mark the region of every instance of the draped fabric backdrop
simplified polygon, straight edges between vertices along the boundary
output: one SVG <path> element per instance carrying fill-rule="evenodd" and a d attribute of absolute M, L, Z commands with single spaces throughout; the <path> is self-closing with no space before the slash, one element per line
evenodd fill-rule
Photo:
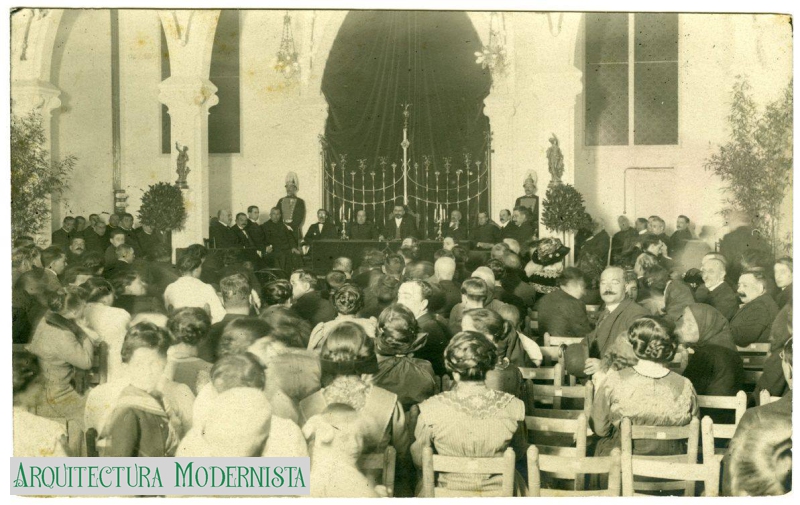
<path fill-rule="evenodd" d="M 408 204 L 411 212 L 418 214 L 421 233 L 431 238 L 435 233 L 433 219 L 437 205 L 442 203 L 447 211 L 458 208 L 464 215 L 464 224 L 474 222 L 478 210 L 489 210 L 488 183 L 489 120 L 482 111 L 492 83 L 490 72 L 476 63 L 474 53 L 481 50 L 481 41 L 465 12 L 425 12 L 353 11 L 347 15 L 332 47 L 322 80 L 322 90 L 328 102 L 329 112 L 322 144 L 326 207 L 339 219 L 344 205 L 345 218 L 355 218 L 356 210 L 365 209 L 370 219 L 381 227 L 396 202 L 403 203 L 404 183 L 402 176 L 403 103 L 410 103 L 408 124 L 409 156 Z"/>

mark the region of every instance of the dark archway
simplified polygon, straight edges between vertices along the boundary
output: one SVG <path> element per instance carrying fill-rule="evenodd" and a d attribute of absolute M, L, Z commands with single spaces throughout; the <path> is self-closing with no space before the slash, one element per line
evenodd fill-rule
<path fill-rule="evenodd" d="M 434 210 L 439 202 L 450 210 L 458 208 L 470 222 L 479 210 L 489 209 L 487 139 L 490 124 L 482 109 L 492 85 L 490 72 L 475 63 L 475 52 L 481 50 L 481 40 L 465 12 L 355 11 L 347 15 L 333 44 L 322 80 L 322 91 L 328 101 L 329 113 L 325 127 L 324 154 L 325 206 L 338 214 L 343 207 L 349 211 L 365 208 L 370 218 L 380 226 L 395 202 L 403 199 L 405 187 L 410 209 L 419 215 L 421 227 L 429 237 L 433 230 Z M 409 174 L 407 182 L 402 179 L 403 150 L 401 146 L 404 123 L 402 103 L 409 103 L 408 138 Z"/>

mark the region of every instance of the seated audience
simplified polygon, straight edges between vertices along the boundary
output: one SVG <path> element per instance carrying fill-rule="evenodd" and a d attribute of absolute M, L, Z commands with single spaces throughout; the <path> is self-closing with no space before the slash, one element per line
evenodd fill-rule
<path fill-rule="evenodd" d="M 419 403 L 437 393 L 437 383 L 431 363 L 423 359 L 414 358 L 415 353 L 426 344 L 427 335 L 422 333 L 412 312 L 402 305 L 397 304 L 385 308 L 378 320 L 378 326 L 375 341 L 375 347 L 378 363 L 378 370 L 373 376 L 373 384 L 397 395 L 400 403 L 406 412 L 411 406 Z"/>
<path fill-rule="evenodd" d="M 293 309 L 299 316 L 307 321 L 313 326 L 332 320 L 336 317 L 336 311 L 331 302 L 321 297 L 317 290 L 317 280 L 315 276 L 312 272 L 305 270 L 295 270 L 290 277 L 290 282 L 292 287 Z"/>
<path fill-rule="evenodd" d="M 376 277 L 380 276 L 385 259 L 384 253 L 377 249 L 368 248 L 364 250 L 360 266 L 359 273 L 353 277 L 353 282 L 365 290 L 374 283 Z"/>
<path fill-rule="evenodd" d="M 208 337 L 200 341 L 198 345 L 198 358 L 210 363 L 216 362 L 216 353 L 221 335 L 228 323 L 236 319 L 249 316 L 252 311 L 250 295 L 251 294 L 250 285 L 246 277 L 242 274 L 237 273 L 223 278 L 220 282 L 220 289 L 222 297 L 222 302 L 226 312 L 224 318 L 211 326 L 208 332 Z M 288 287 L 288 281 L 275 281 L 284 282 Z"/>
<path fill-rule="evenodd" d="M 752 343 L 768 343 L 771 327 L 778 313 L 778 308 L 774 300 L 767 291 L 766 278 L 762 270 L 749 270 L 743 272 L 739 278 L 738 287 L 738 294 L 743 304 L 730 321 L 730 326 L 734 341 L 737 346 L 745 347 Z"/>
<path fill-rule="evenodd" d="M 24 344 L 29 342 L 33 332 L 38 325 L 41 319 L 47 311 L 48 280 L 43 269 L 33 269 L 22 274 L 17 281 L 12 290 L 12 338 L 14 343 Z"/>
<path fill-rule="evenodd" d="M 179 279 L 168 286 L 164 293 L 164 301 L 169 313 L 177 309 L 185 307 L 197 307 L 203 309 L 210 315 L 212 323 L 220 322 L 224 318 L 225 310 L 214 288 L 200 279 L 203 267 L 203 259 L 193 254 L 186 253 L 177 261 L 177 268 L 181 275 Z"/>
<path fill-rule="evenodd" d="M 341 404 L 331 404 L 321 413 L 311 418 L 304 426 L 303 433 L 309 441 L 312 466 L 310 480 L 311 496 L 319 498 L 354 498 L 387 497 L 386 486 L 375 486 L 357 467 L 358 460 L 362 452 L 364 444 L 361 421 L 358 411 L 349 405 Z"/>
<path fill-rule="evenodd" d="M 524 358 L 519 362 L 515 362 L 516 365 L 526 367 L 542 365 L 543 355 L 539 346 L 534 340 L 528 337 L 521 332 L 521 326 L 520 315 L 516 308 L 512 306 L 499 307 L 497 312 L 501 318 L 509 323 L 509 342 L 518 340 L 526 356 L 515 355 Z"/>
<path fill-rule="evenodd" d="M 102 447 L 101 457 L 174 457 L 180 438 L 180 421 L 166 410 L 161 395 L 156 389 L 161 380 L 167 361 L 167 350 L 171 343 L 171 337 L 168 331 L 149 323 L 141 323 L 129 329 L 122 347 L 122 361 L 129 366 L 128 385 L 119 395 L 113 410 L 98 440 L 98 445 Z"/>
<path fill-rule="evenodd" d="M 399 288 L 401 282 L 398 277 L 384 274 L 376 278 L 376 283 L 364 291 L 365 306 L 359 315 L 363 318 L 377 318 L 384 309 L 396 301 Z"/>
<path fill-rule="evenodd" d="M 265 306 L 270 307 L 268 306 L 282 305 L 291 308 L 293 291 L 291 283 L 289 281 L 282 279 L 272 281 L 264 286 L 264 298 Z"/>
<path fill-rule="evenodd" d="M 450 314 L 449 325 L 452 335 L 461 331 L 461 320 L 464 311 L 476 308 L 488 308 L 496 311 L 506 304 L 494 298 L 494 276 L 489 268 L 483 267 L 479 267 L 475 271 L 470 279 L 465 280 L 461 287 L 462 299 L 461 303 L 454 306 Z"/>
<path fill-rule="evenodd" d="M 674 323 L 682 315 L 685 308 L 694 303 L 694 297 L 689 287 L 681 280 L 674 280 L 670 278 L 668 271 L 659 265 L 656 265 L 647 270 L 645 277 L 647 286 L 650 292 L 651 296 L 663 297 L 663 308 L 661 314 Z"/>
<path fill-rule="evenodd" d="M 708 304 L 715 308 L 720 312 L 730 321 L 739 309 L 739 303 L 736 294 L 730 284 L 725 281 L 726 273 L 726 267 L 724 261 L 713 257 L 709 257 L 703 261 L 701 268 L 701 272 L 704 284 L 698 287 L 695 293 L 696 302 Z"/>
<path fill-rule="evenodd" d="M 133 268 L 133 263 L 135 259 L 135 255 L 134 248 L 130 245 L 124 243 L 116 247 L 116 258 L 114 262 L 106 265 L 103 272 L 103 276 L 108 279 L 112 278 L 120 272 Z"/>
<path fill-rule="evenodd" d="M 568 267 L 562 272 L 557 281 L 559 289 L 545 295 L 537 301 L 536 308 L 538 315 L 539 332 L 557 336 L 564 336 L 583 337 L 591 331 L 592 327 L 586 311 L 586 306 L 582 300 L 586 290 L 586 284 L 583 272 L 574 267 Z"/>
<path fill-rule="evenodd" d="M 333 262 L 331 268 L 332 271 L 338 271 L 343 272 L 348 280 L 352 279 L 353 271 L 353 263 L 351 259 L 347 257 L 337 257 Z"/>
<path fill-rule="evenodd" d="M 97 277 L 92 277 L 81 286 L 87 291 L 87 302 L 84 314 L 84 318 L 89 328 L 97 334 L 100 340 L 107 345 L 106 354 L 106 369 L 108 380 L 115 380 L 121 372 L 121 351 L 127 330 L 131 322 L 131 316 L 126 310 L 113 306 L 115 297 L 114 290 L 110 283 L 104 279 Z"/>
<path fill-rule="evenodd" d="M 198 357 L 198 347 L 200 343 L 207 339 L 211 323 L 209 316 L 204 310 L 194 307 L 185 307 L 175 311 L 169 318 L 167 328 L 173 336 L 173 342 L 169 349 L 165 373 L 166 377 L 178 383 L 187 385 L 195 395 L 210 379 L 209 373 L 213 364 Z"/>
<path fill-rule="evenodd" d="M 104 246 L 105 247 L 104 258 L 104 264 L 107 269 L 118 260 L 116 252 L 118 246 L 126 243 L 126 235 L 125 231 L 119 228 L 115 228 L 107 233 L 108 241 Z"/>
<path fill-rule="evenodd" d="M 736 349 L 727 320 L 719 311 L 706 304 L 695 303 L 685 307 L 682 317 L 678 319 L 675 332 L 680 343 L 693 351 L 688 358 L 688 363 L 682 375 L 691 381 L 698 395 L 735 396 L 742 387 L 744 380 L 743 362 Z"/>
<path fill-rule="evenodd" d="M 40 370 L 36 356 L 26 351 L 15 351 L 12 355 L 13 403 L 13 457 L 67 457 L 66 437 L 67 433 L 63 425 L 57 422 L 34 414 L 41 390 L 41 383 L 38 379 Z"/>
<path fill-rule="evenodd" d="M 94 276 L 93 272 L 88 268 L 81 266 L 74 266 L 66 269 L 64 276 L 64 285 L 79 286 Z"/>
<path fill-rule="evenodd" d="M 374 319 L 360 318 L 357 316 L 364 306 L 364 295 L 361 289 L 354 285 L 347 284 L 341 287 L 333 294 L 332 299 L 337 315 L 332 321 L 322 322 L 316 325 L 312 331 L 308 345 L 308 350 L 317 350 L 321 349 L 330 332 L 343 322 L 347 321 L 355 323 L 361 326 L 370 338 L 375 338 L 376 323 Z"/>
<path fill-rule="evenodd" d="M 41 252 L 41 260 L 44 270 L 47 282 L 47 289 L 50 291 L 55 291 L 62 287 L 62 283 L 60 277 L 64 272 L 67 266 L 66 259 L 66 255 L 63 250 L 55 246 L 51 246 Z"/>
<path fill-rule="evenodd" d="M 527 449 L 527 440 L 525 426 L 525 404 L 512 395 L 487 387 L 485 382 L 487 374 L 494 369 L 498 359 L 495 345 L 482 334 L 475 332 L 463 332 L 454 336 L 446 349 L 445 358 L 448 370 L 452 373 L 455 383 L 452 389 L 432 397 L 419 405 L 420 412 L 415 429 L 415 440 L 411 448 L 411 453 L 416 466 L 421 469 L 423 448 L 432 447 L 437 455 L 471 458 L 501 457 L 509 445 L 513 448 L 518 461 L 524 460 Z M 501 483 L 501 476 L 449 473 L 439 475 L 438 486 L 452 490 L 479 491 L 485 492 L 499 490 Z M 518 490 L 523 488 L 518 478 Z"/>
<path fill-rule="evenodd" d="M 456 264 L 454 259 L 449 257 L 442 257 L 437 259 L 434 264 L 434 276 L 431 281 L 433 284 L 437 285 L 442 292 L 445 300 L 443 305 L 436 313 L 448 317 L 454 306 L 461 301 L 461 297 L 460 286 L 452 280 L 455 274 Z"/>
<path fill-rule="evenodd" d="M 595 434 L 600 437 L 595 450 L 595 456 L 608 456 L 614 448 L 620 448 L 620 424 L 623 418 L 628 417 L 633 425 L 660 426 L 685 426 L 699 413 L 696 394 L 689 380 L 669 370 L 666 366 L 673 358 L 677 345 L 676 339 L 670 332 L 667 321 L 657 317 L 645 316 L 633 322 L 626 335 L 639 362 L 632 367 L 610 371 L 595 395 L 590 418 L 590 425 Z M 665 455 L 685 453 L 685 443 L 680 440 L 661 440 L 644 439 L 633 441 L 633 454 L 638 455 Z"/>
<path fill-rule="evenodd" d="M 793 261 L 791 257 L 784 257 L 777 260 L 774 265 L 774 276 L 776 285 L 778 289 L 775 299 L 779 309 L 783 308 L 786 305 L 792 303 L 793 284 L 792 280 L 793 266 Z"/>
<path fill-rule="evenodd" d="M 325 341 L 320 351 L 320 359 L 322 374 L 322 389 L 300 402 L 300 411 L 304 421 L 324 411 L 329 404 L 344 403 L 358 410 L 364 422 L 364 444 L 366 452 L 381 452 L 391 443 L 400 455 L 408 449 L 405 415 L 396 395 L 387 391 L 371 383 L 371 376 L 378 372 L 378 368 L 373 339 L 368 337 L 360 325 L 350 322 L 343 322 L 334 329 Z"/>
<path fill-rule="evenodd" d="M 444 364 L 443 353 L 451 337 L 445 321 L 428 310 L 433 293 L 432 285 L 423 281 L 415 280 L 404 282 L 400 287 L 398 291 L 397 303 L 411 311 L 415 316 L 419 331 L 427 335 L 426 339 L 422 346 L 414 352 L 414 357 L 427 361 L 432 365 L 435 375 L 440 376 L 447 373 Z"/>
<path fill-rule="evenodd" d="M 488 387 L 511 394 L 520 398 L 523 398 L 523 377 L 518 367 L 525 364 L 526 355 L 517 336 L 512 330 L 510 323 L 502 319 L 497 312 L 482 308 L 465 311 L 462 323 L 463 330 L 481 333 L 495 344 L 497 348 L 497 361 L 493 370 L 487 372 L 485 381 Z"/>

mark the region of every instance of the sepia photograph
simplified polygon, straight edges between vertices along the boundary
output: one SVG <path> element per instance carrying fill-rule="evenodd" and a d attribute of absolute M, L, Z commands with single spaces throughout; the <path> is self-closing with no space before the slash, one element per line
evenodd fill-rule
<path fill-rule="evenodd" d="M 120 7 L 9 7 L 10 211 L 5 223 L 13 271 L 3 285 L 11 309 L 13 412 L 6 411 L 11 496 L 300 496 L 327 498 L 782 496 L 792 491 L 793 261 L 793 18 L 790 12 L 737 13 L 613 10 L 607 1 L 571 11 L 428 5 L 355 8 L 250 6 Z"/>

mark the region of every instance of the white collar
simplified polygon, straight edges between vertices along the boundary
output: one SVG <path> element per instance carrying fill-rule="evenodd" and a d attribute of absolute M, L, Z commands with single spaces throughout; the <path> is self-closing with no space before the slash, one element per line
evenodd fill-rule
<path fill-rule="evenodd" d="M 661 364 L 654 362 L 640 359 L 637 364 L 633 366 L 634 370 L 641 375 L 649 378 L 658 379 L 665 377 L 670 373 L 670 370 Z"/>
<path fill-rule="evenodd" d="M 606 306 L 606 310 L 610 313 L 611 313 L 623 302 L 618 302 L 618 303 L 610 305 L 607 304 Z"/>
<path fill-rule="evenodd" d="M 403 217 L 396 217 L 394 218 L 396 222 L 402 221 Z"/>
<path fill-rule="evenodd" d="M 645 230 L 642 230 L 638 232 L 639 235 L 643 235 L 647 233 L 647 232 L 646 228 Z"/>

